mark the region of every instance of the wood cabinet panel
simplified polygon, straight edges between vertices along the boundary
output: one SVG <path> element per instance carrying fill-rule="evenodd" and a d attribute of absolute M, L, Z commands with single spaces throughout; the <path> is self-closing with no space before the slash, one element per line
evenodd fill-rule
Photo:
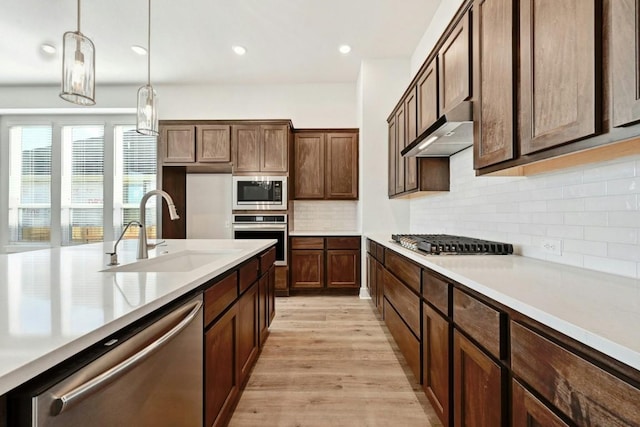
<path fill-rule="evenodd" d="M 381 263 L 377 261 L 376 266 L 376 293 L 377 305 L 379 313 L 383 315 L 384 299 L 384 281 L 383 277 L 385 269 Z"/>
<path fill-rule="evenodd" d="M 513 373 L 578 425 L 599 425 L 636 426 L 640 425 L 640 412 L 638 405 L 640 401 L 640 390 L 636 388 L 522 325 L 511 321 L 511 362 Z"/>
<path fill-rule="evenodd" d="M 233 142 L 232 159 L 235 172 L 251 172 L 260 171 L 260 127 L 255 125 L 235 125 L 232 127 L 233 135 Z"/>
<path fill-rule="evenodd" d="M 388 123 L 388 196 L 392 196 L 396 194 L 396 175 L 397 159 L 399 155 L 399 151 L 397 149 L 397 126 L 395 116 Z"/>
<path fill-rule="evenodd" d="M 276 314 L 276 303 L 275 294 L 277 279 L 276 271 L 277 271 L 276 267 L 272 266 L 267 274 L 269 278 L 268 287 L 268 326 L 270 326 Z"/>
<path fill-rule="evenodd" d="M 254 283 L 240 298 L 237 303 L 238 309 L 238 337 L 237 364 L 240 374 L 239 384 L 243 384 L 247 377 L 258 355 L 259 341 L 259 291 L 258 283 Z"/>
<path fill-rule="evenodd" d="M 377 245 L 376 250 L 376 258 L 379 262 L 384 263 L 385 259 L 385 250 L 384 246 L 380 245 Z"/>
<path fill-rule="evenodd" d="M 423 297 L 444 315 L 449 316 L 449 304 L 450 296 L 449 298 L 450 285 L 446 282 L 426 271 L 422 271 L 422 280 L 423 284 L 422 293 Z"/>
<path fill-rule="evenodd" d="M 204 324 L 206 326 L 223 312 L 228 307 L 235 302 L 238 296 L 238 278 L 237 271 L 234 271 L 233 273 L 219 280 L 210 287 L 204 292 Z"/>
<path fill-rule="evenodd" d="M 421 268 L 407 259 L 393 251 L 386 251 L 386 258 L 384 262 L 386 268 L 405 283 L 408 286 L 420 294 Z"/>
<path fill-rule="evenodd" d="M 289 283 L 288 279 L 289 275 L 289 268 L 285 266 L 275 266 L 275 280 L 274 287 L 279 296 L 282 295 L 288 296 L 289 292 Z"/>
<path fill-rule="evenodd" d="M 454 413 L 454 426 L 471 426 L 494 427 L 507 424 L 502 419 L 503 399 L 503 369 L 481 350 L 474 345 L 455 329 L 453 339 L 453 367 L 454 389 L 453 393 Z"/>
<path fill-rule="evenodd" d="M 503 326 L 503 314 L 461 291 L 458 289 L 453 289 L 453 321 L 457 325 L 486 349 L 491 354 L 497 358 L 502 358 L 505 356 L 501 346 L 501 333 Z"/>
<path fill-rule="evenodd" d="M 360 273 L 360 250 L 327 250 L 326 254 L 327 270 L 327 287 L 332 288 L 360 288 Z"/>
<path fill-rule="evenodd" d="M 367 267 L 367 288 L 373 304 L 374 306 L 378 306 L 377 292 L 376 259 L 370 254 L 368 254 L 366 263 Z"/>
<path fill-rule="evenodd" d="M 324 249 L 324 237 L 292 237 L 290 241 L 291 245 L 291 249 L 316 249 L 320 250 Z"/>
<path fill-rule="evenodd" d="M 390 332 L 414 375 L 416 384 L 420 382 L 420 343 L 403 321 L 400 316 L 385 297 L 383 304 L 384 320 Z"/>
<path fill-rule="evenodd" d="M 556 427 L 568 427 L 568 424 L 563 421 L 539 400 L 529 392 L 518 382 L 514 380 L 512 382 L 512 427 L 529 427 L 533 426 Z"/>
<path fill-rule="evenodd" d="M 327 249 L 348 249 L 359 250 L 360 246 L 361 238 L 359 237 L 326 237 L 326 245 Z"/>
<path fill-rule="evenodd" d="M 416 139 L 417 135 L 417 93 L 414 87 L 408 94 L 405 100 L 406 128 L 406 137 L 405 146 L 408 145 Z M 417 189 L 418 185 L 418 168 L 417 164 L 418 159 L 416 157 L 404 158 L 405 166 L 405 191 L 412 191 Z"/>
<path fill-rule="evenodd" d="M 302 288 L 320 288 L 324 287 L 324 250 L 291 250 L 291 289 Z"/>
<path fill-rule="evenodd" d="M 470 73 L 471 58 L 470 53 L 470 13 L 463 16 L 445 42 L 438 54 L 439 68 L 439 89 L 440 115 L 445 114 L 452 108 L 456 106 L 461 102 L 470 98 L 471 94 Z"/>
<path fill-rule="evenodd" d="M 422 335 L 422 355 L 423 388 L 436 413 L 445 427 L 450 426 L 450 395 L 451 391 L 449 374 L 450 370 L 451 327 L 447 319 L 438 313 L 427 304 L 423 302 Z"/>
<path fill-rule="evenodd" d="M 280 125 L 260 125 L 261 136 L 260 153 L 260 172 L 285 173 L 288 171 L 288 144 L 289 130 L 288 126 Z"/>
<path fill-rule="evenodd" d="M 514 94 L 515 90 L 514 71 L 514 18 L 513 0 L 481 0 L 476 2 L 473 10 L 474 74 L 474 167 L 477 169 L 512 159 L 515 155 L 514 112 Z"/>
<path fill-rule="evenodd" d="M 396 132 L 395 159 L 396 157 L 395 174 L 395 194 L 401 193 L 405 191 L 405 163 L 403 158 L 400 153 L 402 149 L 406 146 L 406 118 L 404 105 L 400 105 L 395 116 Z"/>
<path fill-rule="evenodd" d="M 611 59 L 612 108 L 613 126 L 622 126 L 634 124 L 640 121 L 640 0 L 614 0 L 610 2 L 611 8 L 611 40 L 609 48 Z"/>
<path fill-rule="evenodd" d="M 358 135 L 354 133 L 326 133 L 326 158 L 325 181 L 325 198 L 330 199 L 358 199 Z"/>
<path fill-rule="evenodd" d="M 196 159 L 195 154 L 195 128 L 191 125 L 173 125 L 169 126 L 163 126 L 161 135 L 162 141 L 162 157 L 164 163 L 171 163 L 194 162 Z"/>
<path fill-rule="evenodd" d="M 383 270 L 384 292 L 384 296 L 393 306 L 415 335 L 419 337 L 421 333 L 420 328 L 421 321 L 420 314 L 420 297 L 414 293 L 391 273 L 385 269 Z"/>
<path fill-rule="evenodd" d="M 294 141 L 295 163 L 295 181 L 294 198 L 299 199 L 323 199 L 325 192 L 325 164 L 324 160 L 325 156 L 325 137 L 324 133 L 302 133 L 295 135 Z"/>
<path fill-rule="evenodd" d="M 231 162 L 231 150 L 230 125 L 196 125 L 196 144 L 197 154 L 196 158 L 198 162 Z"/>
<path fill-rule="evenodd" d="M 438 74 L 437 61 L 434 59 L 419 78 L 417 84 L 418 107 L 417 116 L 417 135 L 421 134 L 438 119 L 439 115 L 438 84 Z"/>
<path fill-rule="evenodd" d="M 519 130 L 521 153 L 526 154 L 532 153 L 593 135 L 597 132 L 596 81 L 596 29 L 595 0 L 569 0 L 557 2 L 542 0 L 520 0 L 520 105 Z"/>
<path fill-rule="evenodd" d="M 239 270 L 239 292 L 242 293 L 252 285 L 258 277 L 260 271 L 259 262 L 258 258 L 254 258 L 242 265 Z"/>
<path fill-rule="evenodd" d="M 237 352 L 237 329 L 238 325 L 237 306 L 235 305 L 220 318 L 205 334 L 205 388 L 204 392 L 205 406 L 205 426 L 222 426 L 226 424 L 229 417 L 239 391 L 239 375 L 236 362 Z"/>
<path fill-rule="evenodd" d="M 269 309 L 269 274 L 263 274 L 258 281 L 258 304 L 259 302 L 258 311 L 258 325 L 259 345 L 262 347 L 268 335 L 269 317 L 270 316 Z"/>
<path fill-rule="evenodd" d="M 274 263 L 276 259 L 276 250 L 274 246 L 266 252 L 259 256 L 259 264 L 260 262 L 259 274 L 261 275 L 265 274 L 268 270 L 272 268 Z"/>

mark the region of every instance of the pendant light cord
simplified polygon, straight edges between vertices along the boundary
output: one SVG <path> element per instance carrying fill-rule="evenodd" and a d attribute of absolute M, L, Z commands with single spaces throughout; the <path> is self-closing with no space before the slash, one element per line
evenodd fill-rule
<path fill-rule="evenodd" d="M 147 51 L 148 61 L 148 86 L 150 86 L 150 39 L 151 11 L 151 0 L 148 0 L 148 47 Z"/>
<path fill-rule="evenodd" d="M 77 5 L 77 26 L 78 30 L 76 31 L 79 33 L 81 33 L 80 29 L 81 15 L 81 2 L 82 1 L 78 0 Z"/>

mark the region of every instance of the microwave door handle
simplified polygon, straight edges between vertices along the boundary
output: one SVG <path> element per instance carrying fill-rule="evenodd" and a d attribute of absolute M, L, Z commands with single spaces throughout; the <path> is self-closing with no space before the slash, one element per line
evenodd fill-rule
<path fill-rule="evenodd" d="M 196 316 L 202 305 L 202 301 L 199 300 L 193 303 L 193 307 L 189 313 L 178 323 L 162 336 L 132 356 L 60 397 L 54 399 L 51 409 L 51 415 L 56 416 L 60 414 L 75 404 L 94 393 L 104 386 L 112 382 L 152 354 L 176 336 L 190 324 Z"/>

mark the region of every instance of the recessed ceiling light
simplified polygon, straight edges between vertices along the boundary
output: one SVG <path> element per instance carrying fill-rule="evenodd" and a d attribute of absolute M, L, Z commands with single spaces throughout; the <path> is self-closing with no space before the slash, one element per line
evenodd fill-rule
<path fill-rule="evenodd" d="M 147 50 L 143 47 L 138 45 L 132 45 L 131 48 L 136 54 L 141 55 L 145 55 L 147 54 Z"/>
<path fill-rule="evenodd" d="M 42 52 L 49 54 L 55 54 L 57 50 L 56 47 L 50 44 L 45 44 L 47 43 L 43 44 L 42 43 L 41 48 Z"/>
<path fill-rule="evenodd" d="M 344 54 L 348 54 L 351 50 L 351 46 L 344 44 L 346 45 L 341 45 L 339 48 L 340 53 Z"/>
<path fill-rule="evenodd" d="M 232 47 L 233 51 L 238 55 L 244 55 L 246 52 L 246 48 L 245 48 L 242 46 L 237 45 Z"/>

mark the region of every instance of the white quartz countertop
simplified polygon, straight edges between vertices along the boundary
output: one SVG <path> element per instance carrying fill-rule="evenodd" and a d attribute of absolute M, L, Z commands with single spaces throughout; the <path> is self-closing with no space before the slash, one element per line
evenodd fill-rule
<path fill-rule="evenodd" d="M 325 230 L 314 230 L 308 231 L 298 230 L 294 230 L 288 233 L 291 236 L 360 236 L 362 233 L 358 231 L 350 230 L 343 231 Z"/>
<path fill-rule="evenodd" d="M 100 243 L 11 254 L 0 256 L 0 275 L 4 278 L 0 284 L 0 391 L 1 395 L 114 333 L 126 326 L 205 283 L 274 244 L 275 240 L 189 240 L 167 240 L 166 244 L 148 252 L 150 260 L 186 251 L 205 256 L 211 255 L 202 266 L 184 272 L 102 272 L 108 261 L 106 253 L 112 250 L 113 242 Z M 137 240 L 124 240 L 118 246 L 118 256 L 121 266 L 135 262 Z"/>
<path fill-rule="evenodd" d="M 507 256 L 475 255 L 450 256 L 423 255 L 404 248 L 390 241 L 390 234 L 374 234 L 367 237 L 447 277 L 568 336 L 640 371 L 640 280 L 514 255 Z"/>

